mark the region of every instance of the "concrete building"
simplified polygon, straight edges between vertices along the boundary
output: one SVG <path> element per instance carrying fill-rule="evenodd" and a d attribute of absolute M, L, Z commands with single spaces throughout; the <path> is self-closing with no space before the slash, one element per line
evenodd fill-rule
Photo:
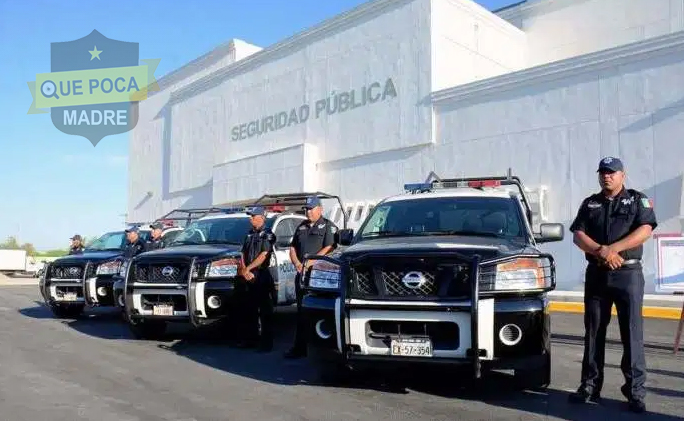
<path fill-rule="evenodd" d="M 621 156 L 627 165 L 629 186 L 643 191 L 654 200 L 662 234 L 681 232 L 682 194 L 681 135 L 684 125 L 684 0 L 529 0 L 492 13 L 470 0 L 375 0 L 264 49 L 235 39 L 159 80 L 161 90 L 139 105 L 139 122 L 130 135 L 129 221 L 150 220 L 176 208 L 205 206 L 254 198 L 268 192 L 322 191 L 341 195 L 351 215 L 352 228 L 366 216 L 368 205 L 402 190 L 403 183 L 423 181 L 431 170 L 442 176 L 505 175 L 509 167 L 524 181 L 537 205 L 537 221 L 570 223 L 582 198 L 598 189 L 595 170 L 602 155 Z M 559 289 L 581 290 L 585 262 L 568 234 L 564 242 L 544 246 L 557 257 Z M 647 292 L 655 291 L 657 259 L 654 240 L 645 245 Z"/>

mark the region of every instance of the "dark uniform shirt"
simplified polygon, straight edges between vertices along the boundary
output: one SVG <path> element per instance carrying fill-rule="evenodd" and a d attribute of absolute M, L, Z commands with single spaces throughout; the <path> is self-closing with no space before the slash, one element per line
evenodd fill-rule
<path fill-rule="evenodd" d="M 164 244 L 160 237 L 159 239 L 149 239 L 145 244 L 145 251 L 150 251 L 160 249 L 164 247 Z"/>
<path fill-rule="evenodd" d="M 296 255 L 300 262 L 303 262 L 304 256 L 315 254 L 325 247 L 335 244 L 335 235 L 337 228 L 331 221 L 322 217 L 310 225 L 308 219 L 302 222 L 295 231 L 291 245 L 296 250 Z"/>
<path fill-rule="evenodd" d="M 657 226 L 656 216 L 650 199 L 644 194 L 635 189 L 623 189 L 619 194 L 611 200 L 602 193 L 594 194 L 584 199 L 573 222 L 570 227 L 570 232 L 582 231 L 599 244 L 610 245 L 626 237 L 642 225 L 646 224 L 651 225 L 654 230 Z M 626 260 L 635 259 L 641 259 L 643 254 L 643 244 L 636 247 L 620 252 L 621 257 Z M 588 262 L 597 263 L 597 258 L 588 253 L 584 253 Z"/>
<path fill-rule="evenodd" d="M 242 252 L 244 257 L 245 265 L 249 265 L 257 256 L 263 252 L 267 252 L 268 253 L 264 261 L 257 269 L 259 270 L 268 269 L 273 251 L 273 245 L 275 242 L 275 236 L 270 229 L 264 228 L 258 229 L 260 230 L 251 229 L 245 238 L 242 248 Z"/>
<path fill-rule="evenodd" d="M 145 242 L 140 238 L 133 243 L 127 243 L 124 249 L 124 254 L 123 252 L 124 257 L 129 258 L 135 257 L 137 255 L 146 251 L 145 248 Z"/>
<path fill-rule="evenodd" d="M 84 248 L 83 246 L 79 246 L 77 247 L 71 247 L 69 251 L 69 255 L 76 255 L 83 254 L 84 250 Z"/>

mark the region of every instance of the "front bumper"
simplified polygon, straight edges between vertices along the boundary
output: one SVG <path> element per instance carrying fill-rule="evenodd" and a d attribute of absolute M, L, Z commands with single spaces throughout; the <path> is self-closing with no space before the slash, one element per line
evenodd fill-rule
<path fill-rule="evenodd" d="M 99 275 L 88 278 L 83 281 L 83 297 L 86 304 L 91 307 L 108 307 L 117 306 L 116 302 L 114 285 L 117 281 L 117 277 L 114 275 Z"/>
<path fill-rule="evenodd" d="M 130 321 L 135 322 L 147 319 L 177 322 L 189 322 L 195 326 L 201 326 L 229 316 L 234 307 L 235 289 L 233 280 L 222 280 L 212 281 L 188 279 L 186 283 L 165 284 L 141 282 L 130 282 L 128 273 L 123 284 L 125 308 L 126 315 Z"/>
<path fill-rule="evenodd" d="M 386 302 L 353 300 L 347 300 L 343 306 L 340 297 L 320 297 L 308 295 L 304 297 L 302 306 L 307 320 L 309 344 L 313 354 L 329 359 L 335 359 L 351 366 L 377 366 L 445 365 L 472 368 L 478 378 L 482 369 L 531 369 L 540 368 L 547 363 L 550 353 L 550 320 L 546 295 L 530 298 L 491 298 L 478 300 L 478 320 L 476 324 L 471 323 L 471 305 L 469 301 L 457 301 L 446 303 Z M 410 338 L 429 339 L 431 346 L 431 356 L 394 355 L 391 349 L 393 340 Z M 477 342 L 478 356 L 476 360 L 473 351 L 473 342 Z M 477 325 L 477 335 L 472 335 L 472 325 Z"/>

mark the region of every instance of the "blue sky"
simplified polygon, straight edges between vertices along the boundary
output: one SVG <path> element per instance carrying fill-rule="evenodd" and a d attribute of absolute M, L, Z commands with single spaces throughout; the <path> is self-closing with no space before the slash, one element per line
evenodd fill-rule
<path fill-rule="evenodd" d="M 35 80 L 35 74 L 50 72 L 50 43 L 68 41 L 84 37 L 95 29 L 108 38 L 139 43 L 139 57 L 162 59 L 154 75 L 158 78 L 232 38 L 238 38 L 259 46 L 265 47 L 328 18 L 352 8 L 366 0 L 212 0 L 190 2 L 151 0 L 26 1 L 0 0 L 0 147 L 0 194 L 0 240 L 14 234 L 20 242 L 31 242 L 40 250 L 67 246 L 69 237 L 75 233 L 91 236 L 122 227 L 127 206 L 127 170 L 128 134 L 105 137 L 95 148 L 86 138 L 63 134 L 54 127 L 48 114 L 26 114 L 32 101 L 27 82 Z M 517 2 L 513 0 L 478 0 L 480 4 L 491 10 Z"/>

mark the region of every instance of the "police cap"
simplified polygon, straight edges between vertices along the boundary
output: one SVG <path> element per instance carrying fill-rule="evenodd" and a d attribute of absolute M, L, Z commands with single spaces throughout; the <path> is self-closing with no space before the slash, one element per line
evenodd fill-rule
<path fill-rule="evenodd" d="M 163 229 L 165 225 L 160 222 L 155 222 L 150 225 L 151 230 L 152 229 Z"/>
<path fill-rule="evenodd" d="M 262 215 L 261 216 L 265 215 L 265 210 L 263 207 L 259 206 L 255 206 L 250 208 L 246 210 L 247 215 L 252 216 Z"/>
<path fill-rule="evenodd" d="M 597 172 L 611 172 L 622 171 L 624 170 L 624 166 L 622 162 L 619 158 L 613 157 L 604 157 L 600 162 L 598 167 Z"/>
<path fill-rule="evenodd" d="M 307 197 L 306 202 L 303 207 L 305 209 L 312 209 L 318 206 L 321 206 L 321 202 L 319 198 L 316 196 L 311 196 Z"/>

